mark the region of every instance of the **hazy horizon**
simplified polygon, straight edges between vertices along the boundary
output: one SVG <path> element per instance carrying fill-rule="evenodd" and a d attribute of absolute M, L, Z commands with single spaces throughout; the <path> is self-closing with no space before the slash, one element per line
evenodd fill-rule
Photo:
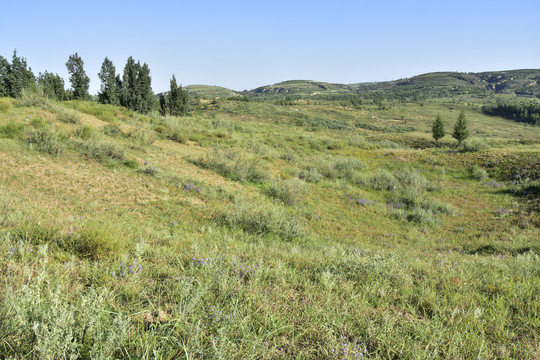
<path fill-rule="evenodd" d="M 350 1 L 339 1 L 332 4 L 316 1 L 257 3 L 239 1 L 227 2 L 204 1 L 195 3 L 162 1 L 150 4 L 140 1 L 110 3 L 101 1 L 85 4 L 73 4 L 67 1 L 10 3 L 4 5 L 5 18 L 0 25 L 0 54 L 10 60 L 14 49 L 27 60 L 36 75 L 46 70 L 61 75 L 69 88 L 69 76 L 64 65 L 70 55 L 77 51 L 85 63 L 85 70 L 91 80 L 89 93 L 96 94 L 100 85 L 97 74 L 105 57 L 111 59 L 121 74 L 128 56 L 149 64 L 155 93 L 167 90 L 173 73 L 182 85 L 216 85 L 239 91 L 251 89 L 288 80 L 303 79 L 346 84 L 396 80 L 426 73 L 447 71 L 476 72 L 539 68 L 540 42 L 537 35 L 540 25 L 524 20 L 524 13 L 534 14 L 540 12 L 540 4 L 532 1 L 516 0 L 510 8 L 504 1 L 477 1 L 473 4 L 460 0 L 449 4 L 436 4 L 426 1 L 399 2 L 387 1 L 366 4 Z"/>

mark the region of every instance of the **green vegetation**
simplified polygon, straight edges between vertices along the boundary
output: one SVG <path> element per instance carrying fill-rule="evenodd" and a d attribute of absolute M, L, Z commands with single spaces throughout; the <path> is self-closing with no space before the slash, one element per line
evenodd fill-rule
<path fill-rule="evenodd" d="M 437 146 L 439 145 L 439 140 L 443 138 L 446 134 L 445 133 L 444 122 L 443 124 L 442 120 L 438 114 L 437 117 L 435 121 L 432 126 L 432 135 L 436 142 Z"/>
<path fill-rule="evenodd" d="M 84 62 L 80 56 L 76 53 L 71 55 L 66 63 L 66 66 L 70 75 L 70 80 L 73 91 L 73 98 L 76 100 L 84 100 L 89 98 L 88 88 L 89 89 L 90 78 L 87 76 L 83 67 L 84 66 Z"/>
<path fill-rule="evenodd" d="M 110 62 L 104 65 L 100 103 L 81 100 L 60 101 L 43 85 L 23 89 L 17 98 L 0 98 L 0 320 L 0 353 L 0 358 L 52 359 L 61 358 L 100 359 L 337 359 L 345 344 L 351 360 L 362 352 L 365 359 L 537 359 L 540 345 L 540 245 L 540 127 L 484 114 L 482 106 L 515 96 L 519 83 L 535 72 L 516 73 L 515 80 L 500 78 L 500 90 L 485 88 L 490 76 L 474 74 L 429 74 L 391 84 L 357 84 L 348 87 L 314 82 L 290 82 L 279 86 L 290 87 L 288 99 L 277 90 L 205 101 L 182 117 L 159 114 L 157 100 L 126 103 L 128 94 L 140 94 L 136 76 L 150 72 L 131 59 L 122 79 Z M 465 112 L 469 137 L 458 147 L 453 139 L 434 136 L 434 118 L 447 126 Z M 123 106 L 115 106 L 114 91 Z"/>

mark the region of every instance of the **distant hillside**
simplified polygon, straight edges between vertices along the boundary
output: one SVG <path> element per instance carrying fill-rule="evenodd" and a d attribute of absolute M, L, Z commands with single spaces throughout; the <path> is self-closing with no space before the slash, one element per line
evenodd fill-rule
<path fill-rule="evenodd" d="M 429 73 L 394 81 L 348 84 L 338 84 L 306 80 L 290 80 L 271 85 L 264 86 L 242 93 L 254 97 L 270 97 L 274 98 L 288 96 L 299 98 L 304 97 L 331 97 L 347 95 L 364 95 L 377 94 L 400 98 L 421 96 L 436 97 L 442 97 L 463 94 L 491 94 L 495 93 L 514 94 L 520 96 L 540 97 L 540 69 L 532 69 L 528 70 L 518 70 L 472 73 L 444 72 Z"/>
<path fill-rule="evenodd" d="M 421 93 L 428 91 L 434 92 L 438 95 L 447 95 L 459 93 L 496 93 L 515 94 L 521 96 L 533 96 L 540 97 L 540 69 L 532 69 L 530 70 L 518 70 L 491 72 L 475 73 L 440 72 L 423 74 L 411 78 L 388 82 L 353 84 L 352 86 L 356 87 L 358 93 L 363 93 L 377 91 L 397 93 L 404 93 L 414 91 Z"/>
<path fill-rule="evenodd" d="M 355 88 L 349 85 L 341 84 L 336 84 L 306 80 L 290 80 L 271 85 L 263 86 L 247 92 L 248 94 L 253 96 L 276 95 L 285 95 L 308 96 L 323 94 L 351 94 L 355 92 Z"/>
<path fill-rule="evenodd" d="M 193 95 L 197 95 L 203 98 L 221 98 L 238 95 L 238 92 L 222 87 L 218 86 L 202 85 L 190 85 L 183 88 L 189 93 Z"/>

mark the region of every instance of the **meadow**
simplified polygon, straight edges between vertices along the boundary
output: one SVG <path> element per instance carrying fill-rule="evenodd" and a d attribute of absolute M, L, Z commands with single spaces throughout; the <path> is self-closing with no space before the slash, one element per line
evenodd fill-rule
<path fill-rule="evenodd" d="M 13 359 L 529 359 L 540 358 L 540 127 L 482 114 L 485 99 L 465 95 L 380 105 L 367 101 L 359 106 L 321 99 L 290 99 L 283 101 L 202 100 L 202 108 L 184 117 L 139 114 L 124 108 L 84 101 L 55 102 L 33 94 L 23 94 L 22 99 L 0 98 L 0 358 Z M 449 134 L 436 145 L 431 136 L 431 124 L 440 115 L 449 133 L 462 109 L 467 116 L 471 137 L 461 148 Z"/>

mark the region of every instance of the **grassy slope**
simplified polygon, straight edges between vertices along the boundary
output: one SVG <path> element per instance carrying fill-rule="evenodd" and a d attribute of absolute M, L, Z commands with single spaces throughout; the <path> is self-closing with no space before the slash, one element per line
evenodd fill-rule
<path fill-rule="evenodd" d="M 178 119 L 144 116 L 108 106 L 77 102 L 58 104 L 28 100 L 25 107 L 11 99 L 0 99 L 0 230 L 1 294 L 0 323 L 2 357 L 55 358 L 77 353 L 83 358 L 131 358 L 317 359 L 350 358 L 365 349 L 365 358 L 535 358 L 539 356 L 539 216 L 533 204 L 514 194 L 507 173 L 519 169 L 538 171 L 540 128 L 482 116 L 474 103 L 466 107 L 458 100 L 439 100 L 420 105 L 410 104 L 379 111 L 366 105 L 360 110 L 323 102 L 278 106 L 265 103 L 219 102 L 219 108 L 196 116 Z M 434 117 L 440 113 L 449 131 L 461 108 L 466 110 L 472 136 L 486 139 L 493 149 L 475 153 L 456 153 L 450 136 L 444 139 L 440 150 L 430 145 L 429 128 Z M 63 150 L 56 157 L 38 144 L 27 144 L 31 136 L 45 127 Z M 417 209 L 395 210 L 386 203 L 396 204 L 409 194 L 414 196 Z M 487 169 L 491 179 L 470 176 L 474 165 Z M 441 203 L 453 207 L 453 214 L 438 214 L 434 209 Z M 380 191 L 395 175 L 406 179 Z M 81 136 L 83 125 L 93 129 L 92 137 Z M 320 182 L 309 182 L 308 172 L 319 175 Z M 58 121 L 66 111 L 74 121 Z M 336 355 L 346 344 L 349 356 Z M 116 152 L 107 151 L 110 142 L 117 147 Z"/>

